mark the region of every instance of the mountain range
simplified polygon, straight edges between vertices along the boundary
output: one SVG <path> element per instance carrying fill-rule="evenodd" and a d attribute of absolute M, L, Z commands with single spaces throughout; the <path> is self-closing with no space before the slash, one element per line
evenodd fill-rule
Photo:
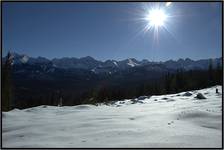
<path fill-rule="evenodd" d="M 213 65 L 215 68 L 217 64 L 222 64 L 222 58 L 208 59 L 203 59 L 195 61 L 188 58 L 184 59 L 180 59 L 176 61 L 172 60 L 170 60 L 163 62 L 155 62 L 149 61 L 145 59 L 139 61 L 134 58 L 130 58 L 123 60 L 119 61 L 113 60 L 100 61 L 93 58 L 89 56 L 80 58 L 76 58 L 72 57 L 70 58 L 66 57 L 62 58 L 55 58 L 51 60 L 47 59 L 48 58 L 40 57 L 34 58 L 27 55 L 15 53 L 11 53 L 13 56 L 13 64 L 11 65 L 18 66 L 25 66 L 29 65 L 34 66 L 38 66 L 42 68 L 46 71 L 46 69 L 51 72 L 57 69 L 69 70 L 74 69 L 79 69 L 83 70 L 90 71 L 96 74 L 104 73 L 108 73 L 111 74 L 116 72 L 134 68 L 146 68 L 150 70 L 160 70 L 164 69 L 173 70 L 181 69 L 188 70 L 196 70 L 194 69 L 204 70 L 208 69 L 210 61 L 211 59 L 212 61 Z M 6 57 L 3 57 L 3 64 L 6 59 Z"/>
<path fill-rule="evenodd" d="M 15 53 L 11 53 L 12 63 L 12 82 L 15 104 L 16 107 L 23 108 L 47 103 L 52 104 L 50 101 L 56 102 L 58 96 L 62 93 L 64 99 L 63 103 L 66 105 L 73 105 L 92 102 L 91 97 L 95 100 L 130 98 L 144 94 L 149 94 L 158 91 L 159 86 L 169 85 L 174 86 L 176 78 L 171 78 L 180 71 L 179 69 L 186 71 L 185 75 L 186 81 L 188 87 L 197 87 L 202 84 L 203 86 L 208 80 L 208 70 L 210 62 L 212 62 L 214 69 L 219 63 L 220 67 L 222 63 L 222 58 L 197 60 L 197 62 L 188 58 L 187 59 L 171 60 L 163 62 L 154 62 L 146 60 L 139 61 L 133 58 L 129 58 L 121 61 L 112 60 L 100 61 L 89 56 L 80 58 L 57 58 L 50 60 L 43 57 L 39 57 L 35 58 Z M 3 65 L 7 58 L 3 56 L 2 61 Z M 169 84 L 165 84 L 166 81 L 172 82 Z"/>

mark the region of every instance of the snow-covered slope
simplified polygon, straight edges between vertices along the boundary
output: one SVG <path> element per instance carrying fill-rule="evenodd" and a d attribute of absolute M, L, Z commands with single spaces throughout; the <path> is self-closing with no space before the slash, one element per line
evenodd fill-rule
<path fill-rule="evenodd" d="M 221 92 L 222 86 L 211 87 L 211 88 L 194 91 L 190 91 L 191 94 L 184 92 L 176 94 L 156 96 L 146 97 L 139 97 L 138 99 L 121 101 L 116 102 L 110 105 L 106 105 L 102 104 L 98 106 L 89 105 L 67 106 L 62 107 L 46 106 L 42 106 L 21 110 L 15 109 L 9 112 L 3 112 L 2 129 L 2 142 L 3 147 L 14 147 L 41 148 L 45 147 L 58 148 L 93 147 L 97 148 L 102 147 L 158 147 L 162 148 L 175 147 L 179 148 L 188 147 L 213 147 L 220 148 L 222 144 L 221 138 L 222 134 L 221 124 L 222 126 L 222 93 L 215 93 L 216 87 Z M 207 99 L 195 99 L 196 93 L 202 93 Z"/>

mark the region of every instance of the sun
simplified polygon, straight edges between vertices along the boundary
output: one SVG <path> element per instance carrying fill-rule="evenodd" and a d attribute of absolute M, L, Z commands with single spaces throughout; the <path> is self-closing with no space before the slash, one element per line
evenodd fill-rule
<path fill-rule="evenodd" d="M 167 30 L 167 27 L 170 21 L 171 16 L 172 17 L 168 12 L 170 12 L 169 6 L 170 8 L 171 3 L 166 3 L 165 5 L 161 3 L 154 3 L 151 5 L 143 5 L 143 8 L 142 17 L 140 18 L 144 23 L 145 24 L 142 31 L 145 33 L 148 31 L 154 31 L 154 33 L 158 35 L 159 33 L 160 28 L 163 29 Z"/>
<path fill-rule="evenodd" d="M 164 24 L 167 18 L 167 16 L 164 11 L 163 9 L 151 9 L 153 10 L 149 10 L 147 16 L 146 14 L 146 18 L 144 18 L 148 21 L 148 25 L 151 26 L 157 27 L 164 26 Z"/>
<path fill-rule="evenodd" d="M 163 32 L 163 33 L 167 32 L 173 36 L 170 30 L 170 29 L 173 25 L 173 20 L 175 16 L 172 12 L 171 6 L 174 4 L 171 2 L 167 2 L 165 3 L 144 3 L 140 6 L 142 6 L 139 12 L 139 16 L 137 19 L 137 21 L 141 22 L 142 24 L 139 32 L 137 33 L 141 33 L 146 34 L 148 32 L 149 34 L 147 35 L 153 36 L 154 39 L 159 40 L 159 34 Z"/>

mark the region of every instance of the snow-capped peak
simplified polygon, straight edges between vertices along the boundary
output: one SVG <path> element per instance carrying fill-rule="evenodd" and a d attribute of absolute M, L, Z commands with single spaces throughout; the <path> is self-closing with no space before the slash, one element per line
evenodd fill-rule
<path fill-rule="evenodd" d="M 26 55 L 25 55 L 19 60 L 23 63 L 27 63 L 29 59 L 30 58 Z"/>
<path fill-rule="evenodd" d="M 118 66 L 117 62 L 115 61 L 113 61 L 114 65 Z"/>
<path fill-rule="evenodd" d="M 140 65 L 132 60 L 134 59 L 129 58 L 128 61 L 128 63 L 127 64 L 132 67 L 134 67 L 138 65 Z"/>

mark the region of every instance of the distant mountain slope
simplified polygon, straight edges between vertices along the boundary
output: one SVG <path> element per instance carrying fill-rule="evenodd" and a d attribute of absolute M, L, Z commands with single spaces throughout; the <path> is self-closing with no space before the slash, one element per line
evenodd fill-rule
<path fill-rule="evenodd" d="M 124 70 L 137 67 L 145 67 L 149 69 L 149 65 L 153 70 L 157 69 L 161 70 L 161 68 L 160 67 L 154 68 L 152 66 L 156 64 L 159 64 L 160 66 L 164 66 L 168 69 L 175 69 L 173 70 L 180 69 L 190 70 L 193 69 L 199 69 L 203 70 L 208 69 L 210 59 L 204 59 L 195 61 L 188 58 L 184 59 L 180 59 L 176 61 L 171 60 L 163 62 L 151 62 L 145 59 L 141 61 L 139 61 L 133 58 L 129 58 L 124 60 L 119 61 L 113 60 L 107 60 L 103 62 L 95 59 L 89 56 L 80 58 L 73 58 L 75 57 L 69 58 L 68 57 L 62 58 L 57 58 L 50 60 L 43 57 L 39 57 L 35 58 L 15 53 L 12 53 L 14 57 L 14 60 L 13 65 L 39 65 L 44 65 L 52 68 L 69 69 L 81 69 L 91 71 L 98 74 L 99 73 L 111 73 L 109 74 L 122 70 Z M 222 63 L 222 58 L 214 58 L 216 59 L 212 59 L 213 66 L 216 67 L 219 62 L 220 66 Z M 5 60 L 5 58 L 3 58 L 3 63 Z"/>
<path fill-rule="evenodd" d="M 71 105 L 82 104 L 88 102 L 92 102 L 92 103 L 104 100 L 110 100 L 135 97 L 143 94 L 144 93 L 154 94 L 163 93 L 171 93 L 181 88 L 180 90 L 201 88 L 221 83 L 221 74 L 218 70 L 213 70 L 212 74 L 215 75 L 215 78 L 209 74 L 208 68 L 210 61 L 209 59 L 195 61 L 188 59 L 179 59 L 177 62 L 172 60 L 164 62 L 151 62 L 147 60 L 139 61 L 133 58 L 120 61 L 113 60 L 99 61 L 89 56 L 78 59 L 79 58 L 65 58 L 49 60 L 42 57 L 33 58 L 26 55 L 22 55 L 13 53 L 14 58 L 12 70 L 14 97 L 16 107 L 21 108 L 26 108 L 31 106 L 35 106 L 43 104 L 49 104 L 56 105 L 59 93 L 61 92 L 63 96 L 65 105 Z M 221 64 L 221 58 L 213 59 L 214 69 L 219 62 Z M 189 69 L 193 69 L 193 71 L 188 71 Z M 3 57 L 3 62 L 6 60 Z"/>

